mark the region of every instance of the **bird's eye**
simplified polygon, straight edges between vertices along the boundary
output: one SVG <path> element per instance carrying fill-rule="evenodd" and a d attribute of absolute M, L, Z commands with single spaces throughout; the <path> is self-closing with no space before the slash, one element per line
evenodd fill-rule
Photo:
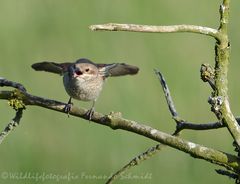
<path fill-rule="evenodd" d="M 88 68 L 84 70 L 87 72 L 89 72 L 89 68 Z"/>

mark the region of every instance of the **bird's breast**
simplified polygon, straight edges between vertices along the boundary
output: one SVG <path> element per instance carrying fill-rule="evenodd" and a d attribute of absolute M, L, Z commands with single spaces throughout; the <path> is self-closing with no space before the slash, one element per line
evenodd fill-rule
<path fill-rule="evenodd" d="M 73 97 L 72 98 L 84 101 L 91 101 L 96 100 L 100 93 L 101 92 L 104 81 L 102 77 L 95 77 L 89 80 L 89 79 L 87 80 L 80 77 L 74 78 L 70 78 L 67 74 L 63 76 L 63 81 L 65 89 L 69 96 Z"/>

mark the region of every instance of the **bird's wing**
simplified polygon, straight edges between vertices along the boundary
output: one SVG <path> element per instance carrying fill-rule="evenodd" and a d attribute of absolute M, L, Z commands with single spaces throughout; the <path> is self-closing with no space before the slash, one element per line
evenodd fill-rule
<path fill-rule="evenodd" d="M 45 61 L 37 63 L 34 63 L 31 67 L 37 71 L 44 71 L 53 73 L 62 75 L 65 71 L 66 72 L 69 66 L 73 64 L 71 63 L 57 63 Z"/>
<path fill-rule="evenodd" d="M 139 69 L 138 67 L 131 65 L 130 65 L 123 63 L 114 63 L 112 64 L 97 64 L 97 65 L 100 69 L 99 71 L 103 73 L 105 77 L 112 76 L 117 76 L 130 75 L 134 75 L 138 73 Z"/>

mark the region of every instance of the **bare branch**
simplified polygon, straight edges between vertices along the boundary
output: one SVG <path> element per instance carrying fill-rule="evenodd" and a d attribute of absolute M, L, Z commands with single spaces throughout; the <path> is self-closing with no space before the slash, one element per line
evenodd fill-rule
<path fill-rule="evenodd" d="M 104 115 L 100 113 L 95 112 L 92 117 L 92 121 L 102 125 L 110 127 L 113 129 L 120 129 L 135 133 L 146 137 L 179 150 L 187 153 L 191 155 L 192 157 L 206 160 L 207 161 L 224 167 L 231 170 L 238 170 L 240 162 L 237 156 L 226 153 L 193 143 L 177 137 L 165 133 L 146 125 L 138 123 L 134 121 L 125 119 L 121 117 L 120 113 L 112 113 L 108 115 Z M 17 95 L 19 100 L 20 98 L 25 105 L 32 105 L 39 106 L 57 111 L 64 113 L 64 109 L 65 103 L 60 102 L 43 98 L 28 94 L 28 93 L 20 91 L 19 90 L 17 94 L 14 90 L 15 97 Z M 85 115 L 87 111 L 86 109 L 78 108 L 74 106 L 73 107 L 70 112 L 71 115 L 79 117 L 86 119 Z M 13 98 L 12 91 L 0 91 L 0 99 L 4 99 L 8 100 Z"/>
<path fill-rule="evenodd" d="M 9 103 L 16 111 L 15 117 L 12 120 L 4 129 L 0 134 L 0 145 L 3 141 L 7 136 L 7 135 L 15 129 L 15 127 L 17 127 L 22 117 L 23 111 L 25 109 L 24 105 L 20 104 L 17 100 L 13 101 L 9 101 Z M 0 77 L 0 87 L 7 86 L 15 88 L 23 92 L 26 92 L 26 90 L 24 86 L 22 84 L 7 80 L 7 79 Z M 14 103 L 16 104 L 11 104 Z"/>
<path fill-rule="evenodd" d="M 167 102 L 169 109 L 169 110 L 171 114 L 174 119 L 178 117 L 178 114 L 175 108 L 172 98 L 170 94 L 170 91 L 165 80 L 163 76 L 159 70 L 155 69 L 155 72 L 158 77 L 162 87 L 163 91 L 165 95 L 165 98 Z"/>
<path fill-rule="evenodd" d="M 219 169 L 214 170 L 219 174 L 222 175 L 230 177 L 229 178 L 237 180 L 238 179 L 238 175 L 234 173 L 224 170 L 220 169 Z"/>
<path fill-rule="evenodd" d="M 200 26 L 192 25 L 174 25 L 164 26 L 146 25 L 128 24 L 110 23 L 106 23 L 108 24 L 92 25 L 89 28 L 93 31 L 121 31 L 138 32 L 157 33 L 172 33 L 183 32 L 196 33 L 210 36 L 216 38 L 214 39 L 218 39 L 218 30 L 212 28 Z"/>
<path fill-rule="evenodd" d="M 230 45 L 227 32 L 228 27 L 229 13 L 229 4 L 230 0 L 224 0 L 220 8 L 220 19 L 219 34 L 219 38 L 215 45 L 215 74 L 214 72 L 215 80 L 215 89 L 209 101 L 211 105 L 211 109 L 215 114 L 219 121 L 226 125 L 230 133 L 237 144 L 240 148 L 240 127 L 233 114 L 231 111 L 229 102 L 228 91 L 228 82 L 227 78 L 228 70 L 230 50 Z"/>
<path fill-rule="evenodd" d="M 23 110 L 24 109 L 18 109 L 16 112 L 16 114 L 14 118 L 12 120 L 5 128 L 0 134 L 0 144 L 1 144 L 8 134 L 14 130 L 16 126 L 18 126 L 22 116 Z"/>
<path fill-rule="evenodd" d="M 204 130 L 215 129 L 225 127 L 221 122 L 208 123 L 198 124 L 189 122 L 185 120 L 178 116 L 178 114 L 174 105 L 174 103 L 171 96 L 170 91 L 168 87 L 165 79 L 159 70 L 155 70 L 155 72 L 158 77 L 162 87 L 163 91 L 165 95 L 166 101 L 168 105 L 169 109 L 170 112 L 177 125 L 176 126 L 176 130 L 173 135 L 176 135 L 181 131 L 185 129 L 196 130 Z"/>
<path fill-rule="evenodd" d="M 134 158 L 127 164 L 111 176 L 106 183 L 106 184 L 110 184 L 122 174 L 126 172 L 126 170 L 127 170 L 133 167 L 134 166 L 136 166 L 140 164 L 141 162 L 150 158 L 157 153 L 165 146 L 167 145 L 162 144 L 158 144 L 155 146 L 150 148 L 144 152 Z"/>
<path fill-rule="evenodd" d="M 22 85 L 22 84 L 7 80 L 7 79 L 0 77 L 0 87 L 6 86 L 13 87 L 22 91 L 26 91 L 25 87 Z"/>
<path fill-rule="evenodd" d="M 210 66 L 212 65 L 206 64 L 202 64 L 200 70 L 201 78 L 204 82 L 208 82 L 212 89 L 215 90 L 216 90 L 215 81 L 214 76 L 215 78 L 214 73 L 215 72 L 214 69 Z"/>

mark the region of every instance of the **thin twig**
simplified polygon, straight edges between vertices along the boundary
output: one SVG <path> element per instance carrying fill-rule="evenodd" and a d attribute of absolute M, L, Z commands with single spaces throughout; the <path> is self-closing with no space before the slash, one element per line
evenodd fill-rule
<path fill-rule="evenodd" d="M 140 164 L 141 162 L 150 158 L 161 150 L 165 145 L 161 144 L 157 144 L 156 146 L 150 148 L 144 152 L 132 159 L 130 162 L 120 169 L 110 177 L 106 183 L 107 184 L 111 184 L 115 180 L 129 169 Z"/>
<path fill-rule="evenodd" d="M 171 96 L 170 91 L 168 87 L 164 77 L 159 70 L 155 69 L 155 73 L 158 77 L 162 87 L 163 91 L 165 95 L 165 98 L 167 102 L 169 109 L 169 110 L 171 114 L 174 119 L 178 117 L 178 114 L 175 107 Z"/>
<path fill-rule="evenodd" d="M 205 130 L 221 128 L 225 126 L 220 122 L 208 123 L 198 124 L 189 122 L 179 117 L 173 102 L 172 98 L 170 94 L 170 91 L 166 83 L 166 81 L 165 79 L 159 70 L 155 70 L 155 72 L 158 77 L 164 92 L 167 104 L 168 104 L 169 110 L 171 112 L 172 116 L 176 123 L 176 129 L 173 135 L 177 135 L 181 131 L 185 129 L 196 130 Z M 240 119 L 239 120 L 240 122 Z"/>
<path fill-rule="evenodd" d="M 5 128 L 0 134 L 0 145 L 6 137 L 11 132 L 18 126 L 20 121 L 22 117 L 23 111 L 23 109 L 19 109 L 16 111 L 16 115 L 15 116 L 9 124 L 8 122 L 8 124 Z"/>
<path fill-rule="evenodd" d="M 13 87 L 22 91 L 25 91 L 26 93 L 26 90 L 24 86 L 22 84 L 7 80 L 7 79 L 0 77 L 0 87 L 6 86 Z"/>
<path fill-rule="evenodd" d="M 225 125 L 219 122 L 208 123 L 204 123 L 200 124 L 192 123 L 186 121 L 184 122 L 179 122 L 177 125 L 177 130 L 180 131 L 185 129 L 192 130 L 208 130 L 221 128 L 226 126 Z"/>
<path fill-rule="evenodd" d="M 214 77 L 215 79 L 215 71 L 211 65 L 209 64 L 205 64 L 207 63 L 203 64 L 202 63 L 200 70 L 201 79 L 205 82 L 208 82 L 209 84 L 213 90 L 216 90 L 215 81 Z"/>
<path fill-rule="evenodd" d="M 172 33 L 183 32 L 196 33 L 205 35 L 213 37 L 216 39 L 218 39 L 219 35 L 218 30 L 212 28 L 200 26 L 192 25 L 172 25 L 164 26 L 146 25 L 128 24 L 110 23 L 106 23 L 108 24 L 92 25 L 88 27 L 93 31 L 119 31 L 138 32 L 157 33 Z"/>
<path fill-rule="evenodd" d="M 224 170 L 220 169 L 216 169 L 215 171 L 219 174 L 222 175 L 227 176 L 232 179 L 238 179 L 238 175 L 234 173 Z"/>
<path fill-rule="evenodd" d="M 0 134 L 0 145 L 7 136 L 11 132 L 18 126 L 23 114 L 24 106 L 21 108 L 17 108 L 17 106 L 13 106 L 13 107 L 16 111 L 15 117 L 12 120 L 4 129 Z M 11 87 L 15 88 L 23 92 L 26 92 L 26 88 L 21 84 L 16 82 L 10 81 L 4 78 L 0 77 L 0 87 L 5 87 L 3 86 Z M 19 107 L 19 104 L 18 105 Z"/>

